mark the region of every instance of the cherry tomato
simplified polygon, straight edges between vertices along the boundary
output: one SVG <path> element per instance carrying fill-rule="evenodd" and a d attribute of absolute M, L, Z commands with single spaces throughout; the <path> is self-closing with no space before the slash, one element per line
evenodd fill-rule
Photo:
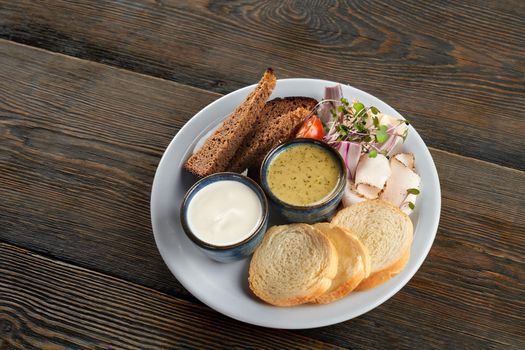
<path fill-rule="evenodd" d="M 297 133 L 296 137 L 300 137 L 317 139 L 321 140 L 324 136 L 324 131 L 321 119 L 314 115 L 307 119 L 303 124 Z"/>

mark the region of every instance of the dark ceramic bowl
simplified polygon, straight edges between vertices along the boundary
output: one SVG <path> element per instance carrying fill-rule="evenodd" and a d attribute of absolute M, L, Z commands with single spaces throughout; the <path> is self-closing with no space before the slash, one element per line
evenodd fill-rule
<path fill-rule="evenodd" d="M 275 208 L 283 217 L 291 222 L 313 223 L 327 220 L 333 216 L 343 195 L 346 183 L 346 167 L 339 153 L 334 149 L 322 141 L 306 138 L 297 138 L 282 144 L 276 147 L 271 151 L 267 155 L 263 161 L 260 172 L 261 185 Z M 268 171 L 272 161 L 284 151 L 292 147 L 305 144 L 312 145 L 323 149 L 335 159 L 339 167 L 339 180 L 333 192 L 321 202 L 312 205 L 300 206 L 287 203 L 278 198 L 271 190 L 268 181 Z"/>
<path fill-rule="evenodd" d="M 255 249 L 261 241 L 266 231 L 268 219 L 268 204 L 267 199 L 263 191 L 256 182 L 245 176 L 235 173 L 223 172 L 210 175 L 198 181 L 189 189 L 185 195 L 180 208 L 180 214 L 182 227 L 189 239 L 195 243 L 207 256 L 214 260 L 221 262 L 229 262 L 243 259 L 253 253 Z M 211 244 L 200 239 L 192 232 L 188 223 L 187 213 L 188 206 L 195 194 L 207 186 L 215 182 L 229 180 L 241 182 L 254 191 L 260 201 L 262 209 L 262 214 L 256 227 L 250 235 L 250 236 L 241 241 L 231 245 L 221 246 Z"/>

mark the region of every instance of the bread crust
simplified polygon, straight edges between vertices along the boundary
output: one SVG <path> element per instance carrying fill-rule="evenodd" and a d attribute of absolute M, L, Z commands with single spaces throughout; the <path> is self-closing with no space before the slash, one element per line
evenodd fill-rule
<path fill-rule="evenodd" d="M 336 286 L 332 286 L 324 293 L 317 298 L 311 302 L 318 304 L 324 304 L 332 302 L 342 298 L 355 289 L 363 280 L 368 274 L 370 270 L 370 265 L 368 252 L 359 239 L 349 230 L 345 228 L 327 223 L 318 223 L 313 226 L 320 230 L 333 244 L 338 254 L 339 263 L 338 270 L 338 277 L 343 278 L 349 278 Z M 351 245 L 352 253 L 356 255 L 351 257 L 353 261 L 352 272 L 349 277 L 346 271 L 350 266 L 345 266 L 348 262 L 344 255 Z M 343 235 L 343 237 L 336 237 L 333 235 Z M 347 247 L 340 246 L 337 242 L 340 244 L 347 245 Z M 335 283 L 337 278 L 331 282 Z"/>
<path fill-rule="evenodd" d="M 232 159 L 229 167 L 229 171 L 240 172 L 247 168 L 258 168 L 264 157 L 269 150 L 290 137 L 296 126 L 304 120 L 317 104 L 317 100 L 308 97 L 294 96 L 292 97 L 276 98 L 267 102 L 262 110 L 259 114 L 253 130 L 245 139 L 237 151 Z M 302 113 L 297 112 L 298 108 L 303 108 Z"/>
<path fill-rule="evenodd" d="M 402 256 L 401 258 L 389 267 L 380 271 L 376 272 L 372 274 L 367 278 L 362 281 L 355 289 L 357 291 L 362 291 L 373 288 L 387 281 L 401 272 L 406 265 L 409 260 L 410 254 L 410 247 Z"/>
<path fill-rule="evenodd" d="M 296 109 L 273 118 L 273 122 L 257 131 L 251 139 L 246 141 L 236 153 L 228 169 L 233 172 L 240 172 L 250 167 L 259 167 L 267 153 L 274 147 L 290 138 L 297 125 L 307 118 L 311 111 L 302 107 Z"/>
<path fill-rule="evenodd" d="M 398 216 L 404 220 L 410 231 L 406 240 L 404 241 L 399 253 L 399 258 L 387 266 L 376 271 L 370 271 L 370 275 L 361 282 L 355 289 L 356 291 L 360 291 L 372 288 L 381 284 L 389 280 L 403 270 L 409 260 L 411 247 L 413 238 L 413 226 L 409 217 L 396 206 L 388 202 L 380 200 L 369 200 L 363 202 L 357 203 L 338 212 L 332 220 L 332 224 L 339 224 L 343 226 L 342 222 L 345 222 L 345 217 L 352 214 L 348 214 L 358 210 L 360 206 L 367 206 L 372 205 L 378 207 L 382 207 L 387 208 L 396 212 Z"/>
<path fill-rule="evenodd" d="M 217 172 L 226 171 L 231 160 L 247 135 L 251 133 L 253 129 L 258 116 L 272 92 L 276 84 L 276 78 L 272 69 L 269 68 L 264 74 L 257 86 L 245 99 L 225 120 L 219 128 L 209 137 L 201 148 L 187 159 L 183 167 L 198 176 L 203 177 Z"/>
<path fill-rule="evenodd" d="M 356 289 L 356 287 L 360 284 L 364 277 L 364 269 L 360 269 L 355 275 L 355 277 L 349 280 L 344 284 L 335 290 L 328 293 L 324 293 L 317 298 L 311 301 L 315 304 L 325 304 L 333 302 L 338 300 L 344 297 Z"/>

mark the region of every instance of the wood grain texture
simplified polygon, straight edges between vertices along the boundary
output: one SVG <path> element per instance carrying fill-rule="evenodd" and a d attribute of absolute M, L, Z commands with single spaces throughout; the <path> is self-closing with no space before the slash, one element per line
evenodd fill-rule
<path fill-rule="evenodd" d="M 156 249 L 150 228 L 149 209 L 149 194 L 155 168 L 164 149 L 178 130 L 196 111 L 220 95 L 170 82 L 5 41 L 0 40 L 0 210 L 0 240 L 193 301 L 167 270 Z M 519 331 L 525 327 L 523 315 L 525 270 L 525 173 L 496 165 L 432 149 L 442 185 L 443 208 L 439 232 L 428 259 L 406 288 L 379 308 L 357 319 L 334 326 L 295 333 L 344 347 L 371 348 L 391 347 L 400 348 L 522 348 L 525 342 Z"/>
<path fill-rule="evenodd" d="M 159 292 L 64 263 L 60 263 L 0 242 L 0 349 L 71 349 L 86 348 L 109 349 L 150 349 L 187 348 L 210 349 L 224 348 L 235 349 L 300 349 L 335 348 L 337 347 L 284 331 L 253 327 L 227 318 L 206 307 L 164 295 Z"/>
<path fill-rule="evenodd" d="M 115 2 L 79 0 L 69 1 L 4 1 L 0 7 L 0 37 L 86 59 L 100 62 L 222 93 L 226 93 L 256 81 L 263 70 L 270 65 L 275 68 L 279 77 L 309 77 L 327 79 L 348 83 L 376 95 L 393 106 L 414 123 L 430 146 L 524 170 L 525 162 L 521 130 L 525 128 L 525 20 L 525 8 L 519 1 L 450 2 L 446 1 L 423 2 L 414 0 L 393 4 L 389 1 L 337 1 L 328 3 L 320 1 L 190 1 L 123 1 Z"/>
<path fill-rule="evenodd" d="M 122 277 L 135 282 L 149 281 L 148 286 L 163 291 L 179 294 L 185 292 L 160 262 L 151 233 L 149 210 L 149 192 L 159 157 L 173 136 L 194 113 L 215 99 L 216 95 L 153 78 L 149 78 L 119 70 L 47 53 L 2 41 L 0 52 L 0 163 L 2 220 L 0 237 L 28 244 L 34 250 L 106 272 L 110 270 Z"/>

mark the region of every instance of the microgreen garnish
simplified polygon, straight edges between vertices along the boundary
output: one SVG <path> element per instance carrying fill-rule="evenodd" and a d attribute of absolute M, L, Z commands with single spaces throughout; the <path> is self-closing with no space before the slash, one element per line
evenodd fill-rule
<path fill-rule="evenodd" d="M 365 124 L 362 122 L 357 121 L 354 123 L 354 127 L 360 132 L 363 133 L 369 132 L 368 131 Z"/>
<path fill-rule="evenodd" d="M 362 110 L 364 109 L 364 104 L 363 104 L 359 102 L 355 103 L 354 102 L 353 107 L 354 109 L 356 114 L 357 114 Z"/>
<path fill-rule="evenodd" d="M 347 136 L 349 131 L 348 127 L 347 126 L 343 124 L 340 124 L 336 126 L 336 130 L 338 131 L 340 135 L 345 136 Z"/>
<path fill-rule="evenodd" d="M 376 135 L 375 135 L 377 143 L 383 143 L 387 141 L 390 135 L 388 134 L 387 129 L 388 129 L 386 125 L 380 125 L 377 129 Z"/>
<path fill-rule="evenodd" d="M 369 157 L 374 158 L 380 155 L 388 156 L 392 151 L 398 140 L 406 138 L 406 130 L 402 130 L 397 127 L 406 122 L 403 120 L 399 120 L 393 123 L 391 118 L 384 119 L 380 110 L 373 106 L 367 107 L 361 102 L 356 100 L 349 102 L 345 97 L 338 99 L 326 99 L 319 103 L 331 103 L 333 107 L 330 110 L 331 121 L 327 121 L 327 125 L 329 129 L 324 139 L 327 143 L 335 147 L 342 142 L 359 143 L 362 153 L 369 154 Z"/>
<path fill-rule="evenodd" d="M 406 141 L 407 135 L 408 137 L 408 129 L 405 129 L 405 130 L 401 136 L 403 140 L 403 142 Z"/>
<path fill-rule="evenodd" d="M 416 188 L 409 188 L 411 189 L 407 189 L 407 193 L 410 194 L 418 195 L 421 192 Z"/>
<path fill-rule="evenodd" d="M 413 210 L 415 208 L 415 204 L 412 202 L 408 202 L 408 204 L 409 208 Z"/>
<path fill-rule="evenodd" d="M 353 107 L 355 110 L 355 117 L 358 118 L 366 119 L 368 117 L 367 112 L 367 110 L 362 103 L 354 103 Z"/>

